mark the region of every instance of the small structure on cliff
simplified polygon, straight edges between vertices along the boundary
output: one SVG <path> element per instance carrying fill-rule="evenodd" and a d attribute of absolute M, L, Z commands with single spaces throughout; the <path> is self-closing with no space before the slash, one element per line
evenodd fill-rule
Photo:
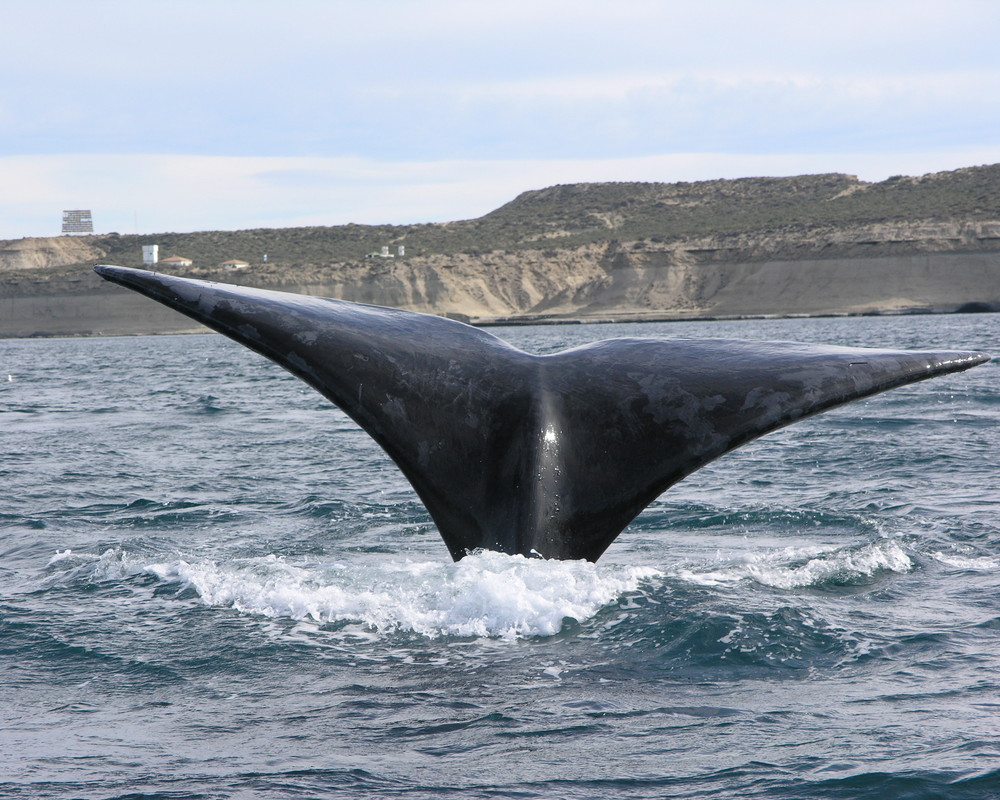
<path fill-rule="evenodd" d="M 382 246 L 379 252 L 374 252 L 368 253 L 364 258 L 368 259 L 380 258 L 387 259 L 395 257 L 389 252 L 389 246 Z"/>
<path fill-rule="evenodd" d="M 77 209 L 75 210 L 64 210 L 62 213 L 62 235 L 83 234 L 93 234 L 93 223 L 91 210 L 87 209 Z"/>

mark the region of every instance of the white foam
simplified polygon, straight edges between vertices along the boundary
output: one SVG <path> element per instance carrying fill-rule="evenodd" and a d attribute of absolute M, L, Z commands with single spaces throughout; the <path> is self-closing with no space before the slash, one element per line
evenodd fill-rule
<path fill-rule="evenodd" d="M 489 552 L 474 553 L 457 563 L 386 558 L 319 563 L 270 555 L 221 561 L 180 557 L 156 561 L 115 548 L 98 555 L 59 551 L 50 560 L 48 582 L 75 580 L 117 581 L 148 574 L 182 592 L 192 590 L 204 604 L 262 617 L 297 621 L 301 629 L 334 623 L 347 623 L 350 636 L 370 637 L 395 631 L 410 632 L 434 638 L 444 636 L 504 638 L 551 636 L 561 631 L 567 619 L 584 622 L 609 606 L 636 608 L 630 593 L 642 592 L 644 604 L 655 602 L 657 579 L 665 576 L 701 586 L 720 586 L 751 581 L 767 586 L 789 589 L 860 580 L 882 572 L 908 573 L 914 565 L 897 541 L 886 539 L 842 549 L 816 547 L 776 549 L 659 570 L 654 568 L 532 558 Z M 976 568 L 988 566 L 977 559 Z"/>
<path fill-rule="evenodd" d="M 672 575 L 688 582 L 709 587 L 749 580 L 768 586 L 787 589 L 820 586 L 833 582 L 850 582 L 871 577 L 881 572 L 906 573 L 913 569 L 913 562 L 896 540 L 886 539 L 851 548 L 790 548 L 750 554 L 738 559 L 731 559 L 711 568 L 688 567 L 677 569 Z"/>
<path fill-rule="evenodd" d="M 50 559 L 47 566 L 52 566 L 56 564 L 67 560 L 73 557 L 73 553 L 71 549 L 67 549 L 63 551 L 57 551 Z"/>
<path fill-rule="evenodd" d="M 585 561 L 555 561 L 485 552 L 469 555 L 458 563 L 373 560 L 362 563 L 295 563 L 274 555 L 223 562 L 178 559 L 147 564 L 114 550 L 89 559 L 94 579 L 120 579 L 128 575 L 150 574 L 181 589 L 192 588 L 206 605 L 232 608 L 247 614 L 320 623 L 355 622 L 374 632 L 409 631 L 430 637 L 453 636 L 512 638 L 558 634 L 567 618 L 583 622 L 660 572 L 651 568 L 593 564 Z M 52 563 L 67 567 L 74 561 L 68 552 L 55 555 Z"/>
<path fill-rule="evenodd" d="M 946 565 L 960 570 L 989 572 L 997 570 L 1000 566 L 1000 558 L 985 556 L 973 557 L 957 555 L 952 553 L 936 552 L 931 554 L 936 560 Z"/>

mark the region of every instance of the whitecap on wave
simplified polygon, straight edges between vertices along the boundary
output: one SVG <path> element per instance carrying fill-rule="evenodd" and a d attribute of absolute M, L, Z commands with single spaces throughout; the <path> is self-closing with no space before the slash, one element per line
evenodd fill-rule
<path fill-rule="evenodd" d="M 431 637 L 447 636 L 513 638 L 553 635 L 561 630 L 567 617 L 582 623 L 661 572 L 651 568 L 593 564 L 585 561 L 557 561 L 511 556 L 494 552 L 475 553 L 456 563 L 383 560 L 360 563 L 298 563 L 273 555 L 222 562 L 179 559 L 150 563 L 115 549 L 87 558 L 66 552 L 57 554 L 50 563 L 65 575 L 86 570 L 92 580 L 117 580 L 136 575 L 151 575 L 181 591 L 192 588 L 206 605 L 232 608 L 247 614 L 320 623 L 353 622 L 378 632 L 408 631 Z"/>
<path fill-rule="evenodd" d="M 897 541 L 885 539 L 846 548 L 782 548 L 708 562 L 656 568 L 581 561 L 548 560 L 478 551 L 456 563 L 385 558 L 350 561 L 315 562 L 273 555 L 223 560 L 177 557 L 169 559 L 113 547 L 100 555 L 59 552 L 50 561 L 46 583 L 120 581 L 139 576 L 152 576 L 160 586 L 175 587 L 177 596 L 194 597 L 208 606 L 233 609 L 249 615 L 295 621 L 310 625 L 348 625 L 346 632 L 364 636 L 400 632 L 435 638 L 445 636 L 502 638 L 543 637 L 559 633 L 569 619 L 583 624 L 605 608 L 621 605 L 629 594 L 657 594 L 666 588 L 663 577 L 708 588 L 750 582 L 776 588 L 789 589 L 865 583 L 882 572 L 907 573 L 915 564 Z"/>
<path fill-rule="evenodd" d="M 821 547 L 791 548 L 748 554 L 740 558 L 727 560 L 720 565 L 676 568 L 672 576 L 691 583 L 706 586 L 716 586 L 750 580 L 769 587 L 788 589 L 862 583 L 883 572 L 906 573 L 913 569 L 914 562 L 897 541 L 888 538 L 849 548 L 825 548 Z"/>
<path fill-rule="evenodd" d="M 939 551 L 931 554 L 934 559 L 947 566 L 960 570 L 978 572 L 992 572 L 1000 569 L 1000 558 L 989 556 L 967 556 Z"/>

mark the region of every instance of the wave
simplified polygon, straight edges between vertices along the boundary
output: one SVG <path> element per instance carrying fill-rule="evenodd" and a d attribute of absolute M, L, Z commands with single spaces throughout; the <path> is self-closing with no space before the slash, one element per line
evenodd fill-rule
<path fill-rule="evenodd" d="M 972 572 L 993 572 L 1000 569 L 1000 557 L 990 556 L 966 556 L 938 551 L 930 554 L 932 558 L 941 563 L 956 570 Z"/>
<path fill-rule="evenodd" d="M 317 561 L 315 556 L 260 556 L 217 559 L 176 555 L 168 558 L 147 548 L 111 548 L 98 555 L 60 551 L 49 561 L 46 586 L 127 580 L 140 576 L 153 580 L 180 599 L 194 599 L 211 607 L 230 608 L 243 614 L 330 626 L 360 637 L 401 632 L 432 638 L 463 637 L 509 639 L 556 636 L 570 625 L 587 623 L 605 609 L 627 610 L 658 603 L 685 585 L 702 588 L 744 583 L 783 589 L 818 589 L 870 583 L 884 573 L 906 573 L 914 563 L 895 540 L 881 540 L 844 549 L 786 548 L 717 562 L 660 567 L 536 559 L 491 552 L 477 552 L 456 563 L 359 556 L 351 560 Z"/>
<path fill-rule="evenodd" d="M 763 552 L 750 553 L 735 559 L 726 560 L 717 565 L 705 565 L 678 567 L 671 573 L 676 577 L 688 582 L 705 586 L 717 586 L 750 580 L 765 586 L 781 589 L 812 588 L 833 588 L 856 585 L 866 585 L 886 573 L 908 573 L 914 568 L 914 562 L 898 541 L 893 539 L 881 539 L 857 546 L 844 548 L 822 547 L 792 547 Z"/>
<path fill-rule="evenodd" d="M 505 638 L 551 636 L 561 631 L 566 620 L 585 621 L 660 572 L 648 567 L 599 566 L 585 561 L 548 561 L 490 552 L 474 553 L 457 563 L 399 560 L 297 564 L 277 555 L 223 561 L 175 559 L 151 562 L 113 548 L 98 556 L 77 555 L 68 550 L 56 554 L 48 565 L 56 571 L 49 581 L 118 581 L 138 575 L 152 575 L 165 584 L 177 587 L 178 595 L 192 590 L 205 605 L 231 608 L 247 614 L 321 623 L 356 623 L 375 633 L 405 631 L 433 638 L 444 636 Z"/>

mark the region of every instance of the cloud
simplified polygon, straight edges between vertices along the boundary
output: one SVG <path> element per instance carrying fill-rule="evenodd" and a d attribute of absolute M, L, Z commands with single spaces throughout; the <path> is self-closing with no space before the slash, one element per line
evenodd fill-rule
<path fill-rule="evenodd" d="M 697 178 L 834 170 L 882 175 L 949 168 L 998 159 L 995 146 L 1000 120 L 1000 53 L 993 40 L 1000 23 L 1000 5 L 990 0 L 844 0 L 830 4 L 783 0 L 666 3 L 661 0 L 337 0 L 299 0 L 278 5 L 270 0 L 90 0 L 16 4 L 4 17 L 4 48 L 0 49 L 0 122 L 1 236 L 52 232 L 61 208 L 92 206 L 100 227 L 148 230 L 355 221 L 391 222 L 479 215 L 524 189 L 562 181 Z"/>
<path fill-rule="evenodd" d="M 1000 88 L 1000 59 L 992 37 L 1000 22 L 1000 4 L 959 0 L 945 8 L 936 2 L 726 2 L 684 4 L 623 0 L 612 4 L 590 0 L 514 0 L 501 4 L 452 0 L 390 2 L 298 0 L 295 4 L 184 0 L 131 3 L 95 0 L 85 5 L 53 0 L 43 4 L 25 4 L 4 20 L 7 33 L 0 63 L 6 81 L 0 96 L 0 153 L 172 153 L 241 156 L 357 156 L 389 160 L 469 158 L 627 157 L 704 149 L 719 151 L 822 152 L 879 139 L 887 150 L 988 144 L 1000 124 L 1000 106 L 990 101 Z"/>

